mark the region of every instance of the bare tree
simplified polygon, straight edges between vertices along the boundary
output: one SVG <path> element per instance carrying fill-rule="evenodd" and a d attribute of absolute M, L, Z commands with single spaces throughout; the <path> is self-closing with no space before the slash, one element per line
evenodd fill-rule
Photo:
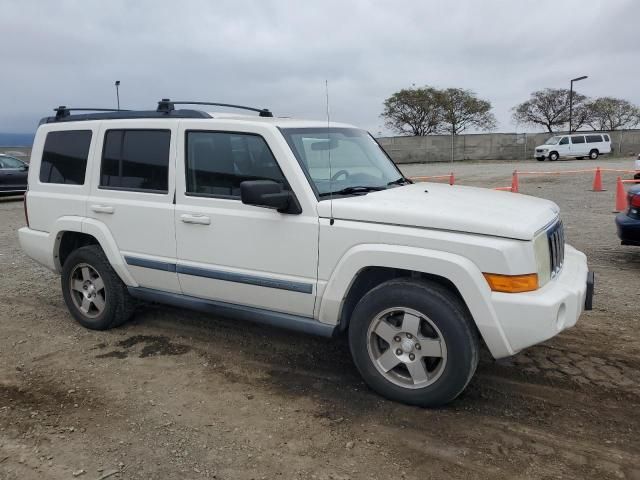
<path fill-rule="evenodd" d="M 438 91 L 434 88 L 427 86 L 420 88 L 402 89 L 384 101 L 384 110 L 381 115 L 385 120 L 386 126 L 396 132 L 405 135 L 423 136 L 435 132 L 441 121 L 442 113 L 441 107 L 438 103 Z"/>
<path fill-rule="evenodd" d="M 513 119 L 519 123 L 534 125 L 541 125 L 551 133 L 556 129 L 560 129 L 569 122 L 569 107 L 570 91 L 566 89 L 547 89 L 533 92 L 529 100 L 520 104 L 513 108 Z M 573 94 L 573 108 L 581 113 L 581 105 L 585 102 L 586 97 L 574 91 Z"/>
<path fill-rule="evenodd" d="M 586 123 L 595 130 L 616 130 L 624 128 L 632 128 L 640 123 L 640 108 L 626 100 L 609 97 L 602 97 L 587 103 L 588 115 Z"/>
<path fill-rule="evenodd" d="M 456 88 L 449 88 L 438 92 L 438 102 L 441 106 L 442 112 L 442 121 L 438 126 L 437 131 L 441 133 L 447 133 L 456 135 L 471 127 L 480 130 L 493 130 L 496 126 L 496 120 L 491 110 L 491 104 L 489 101 L 477 98 L 473 91 Z"/>

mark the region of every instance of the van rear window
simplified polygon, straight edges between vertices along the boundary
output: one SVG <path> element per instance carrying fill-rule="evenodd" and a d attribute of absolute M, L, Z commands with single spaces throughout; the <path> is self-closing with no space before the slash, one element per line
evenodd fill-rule
<path fill-rule="evenodd" d="M 45 183 L 84 185 L 87 161 L 92 135 L 91 130 L 71 130 L 69 131 L 57 131 L 48 133 L 45 141 L 39 176 L 40 182 Z"/>

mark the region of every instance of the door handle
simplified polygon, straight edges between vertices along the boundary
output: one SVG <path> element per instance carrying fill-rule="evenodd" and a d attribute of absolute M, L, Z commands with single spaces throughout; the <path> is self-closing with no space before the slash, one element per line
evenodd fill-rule
<path fill-rule="evenodd" d="M 113 214 L 114 212 L 114 207 L 109 205 L 91 205 L 91 207 L 90 207 L 93 212 L 100 213 Z"/>
<path fill-rule="evenodd" d="M 187 223 L 193 224 L 210 225 L 211 222 L 210 217 L 203 215 L 186 214 L 182 214 L 180 217 L 182 222 Z"/>

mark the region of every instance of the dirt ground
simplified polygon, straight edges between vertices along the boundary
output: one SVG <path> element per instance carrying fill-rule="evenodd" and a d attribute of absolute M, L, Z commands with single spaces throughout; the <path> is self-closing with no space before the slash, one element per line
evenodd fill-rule
<path fill-rule="evenodd" d="M 35 264 L 19 248 L 15 231 L 25 223 L 21 201 L 0 200 L 0 479 L 199 479 L 441 479 L 640 478 L 640 318 L 638 307 L 640 248 L 619 246 L 613 221 L 614 175 L 605 174 L 605 193 L 590 193 L 591 174 L 577 176 L 521 178 L 521 192 L 554 200 L 561 206 L 568 242 L 586 252 L 597 277 L 594 311 L 585 313 L 575 328 L 502 362 L 485 357 L 467 390 L 450 407 L 434 410 L 409 407 L 380 398 L 362 383 L 353 365 L 345 342 L 320 339 L 167 307 L 149 306 L 140 309 L 131 323 L 109 332 L 86 331 L 72 320 L 63 303 L 58 277 Z M 489 187 L 510 185 L 510 171 L 593 167 L 631 168 L 631 159 L 547 163 L 527 162 L 497 162 L 402 166 L 408 175 L 442 174 L 454 169 L 459 183 Z"/>

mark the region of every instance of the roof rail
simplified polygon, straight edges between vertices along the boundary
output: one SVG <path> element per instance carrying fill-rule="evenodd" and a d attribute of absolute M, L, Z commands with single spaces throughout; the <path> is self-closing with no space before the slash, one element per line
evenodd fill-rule
<path fill-rule="evenodd" d="M 168 113 L 174 110 L 174 105 L 203 105 L 218 106 L 258 112 L 260 117 L 273 117 L 273 113 L 268 109 L 264 108 L 262 109 L 238 105 L 222 103 L 212 102 L 188 101 L 172 101 L 166 98 L 158 102 L 157 112 L 161 112 Z"/>
<path fill-rule="evenodd" d="M 70 111 L 84 111 L 103 112 L 130 111 L 128 110 L 120 109 L 98 108 L 75 108 L 63 106 L 58 107 L 53 109 L 56 113 L 56 119 L 59 119 L 70 116 Z"/>

